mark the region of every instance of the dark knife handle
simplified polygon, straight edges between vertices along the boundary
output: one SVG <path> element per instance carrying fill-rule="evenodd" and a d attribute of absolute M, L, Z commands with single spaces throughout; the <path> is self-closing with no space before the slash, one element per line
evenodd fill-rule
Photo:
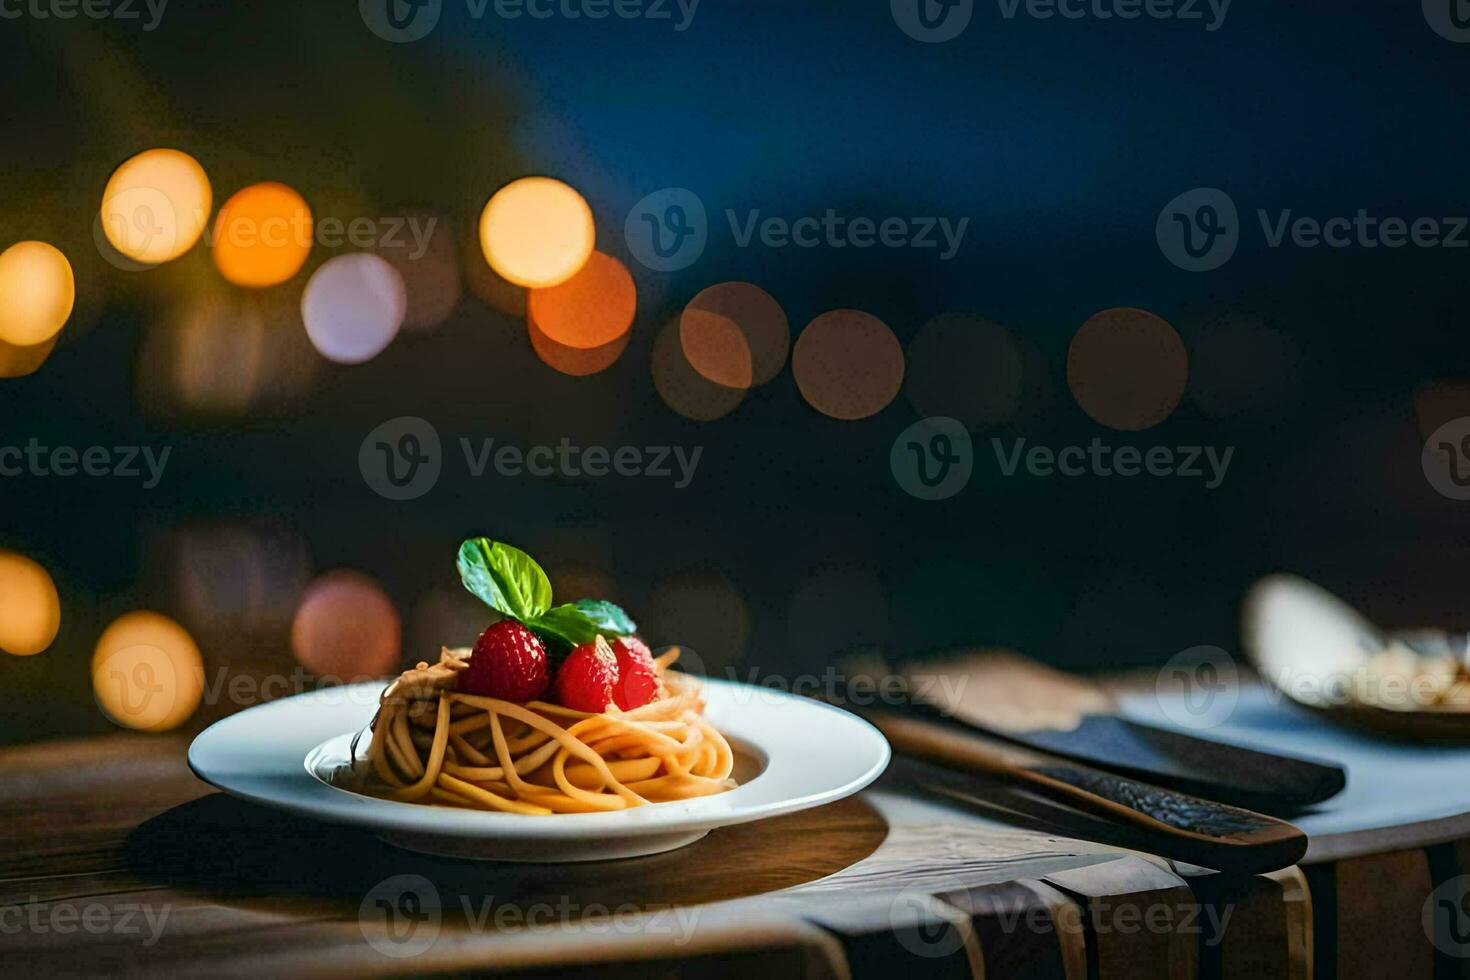
<path fill-rule="evenodd" d="M 1279 821 L 1261 814 L 1144 783 L 1103 771 L 1067 764 L 1030 767 L 1030 771 L 1093 795 L 1110 803 L 1133 810 L 1153 820 L 1182 831 L 1213 838 L 1229 838 L 1277 825 Z"/>

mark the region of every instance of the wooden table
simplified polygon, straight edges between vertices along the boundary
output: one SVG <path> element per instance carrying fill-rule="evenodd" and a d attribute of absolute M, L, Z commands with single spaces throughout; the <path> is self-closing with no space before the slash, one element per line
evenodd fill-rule
<path fill-rule="evenodd" d="M 877 784 L 855 798 L 806 813 L 719 831 L 685 850 L 646 858 L 579 866 L 488 865 L 427 858 L 390 848 L 364 832 L 301 821 L 214 793 L 186 769 L 184 736 L 115 735 L 1 750 L 0 958 L 5 976 L 153 974 L 231 976 L 608 973 L 629 976 L 1281 977 L 1392 976 L 1395 980 L 1464 975 L 1463 960 L 1435 948 L 1421 927 L 1421 911 L 1433 887 L 1463 872 L 1470 852 L 1459 843 L 1409 848 L 1234 880 L 1058 833 L 1047 816 L 1001 787 L 899 760 Z"/>

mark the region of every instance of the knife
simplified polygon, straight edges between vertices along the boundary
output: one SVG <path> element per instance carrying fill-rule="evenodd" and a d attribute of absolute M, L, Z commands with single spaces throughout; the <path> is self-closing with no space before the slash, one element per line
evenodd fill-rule
<path fill-rule="evenodd" d="M 1014 654 L 1000 652 L 905 666 L 907 697 L 885 700 L 884 707 L 976 736 L 995 739 L 1172 789 L 1244 808 L 1279 814 L 1294 814 L 1341 792 L 1347 779 L 1342 767 L 1325 761 L 1270 753 L 1149 725 L 1117 716 L 1112 698 L 1099 687 Z"/>
<path fill-rule="evenodd" d="M 858 708 L 858 712 L 879 728 L 898 753 L 966 774 L 982 774 L 1049 801 L 1089 814 L 1124 829 L 1132 838 L 1131 846 L 1168 859 L 1239 874 L 1258 874 L 1294 865 L 1304 856 L 1309 840 L 1297 827 L 1273 817 L 1129 779 L 964 728 L 951 727 L 886 709 Z M 1110 834 L 1097 835 L 1105 843 Z"/>

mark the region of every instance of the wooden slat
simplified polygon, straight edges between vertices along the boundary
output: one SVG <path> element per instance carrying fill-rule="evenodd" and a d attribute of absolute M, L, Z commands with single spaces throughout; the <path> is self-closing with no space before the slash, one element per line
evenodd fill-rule
<path fill-rule="evenodd" d="M 1073 898 L 1082 906 L 1088 961 L 1088 976 L 1103 980 L 1143 977 L 1166 977 L 1172 980 L 1192 980 L 1197 974 L 1198 954 L 1195 937 L 1176 930 L 1181 919 L 1197 915 L 1197 906 L 1189 888 L 1181 878 L 1152 863 L 1134 856 L 1109 863 L 1046 875 L 1043 880 Z"/>
<path fill-rule="evenodd" d="M 879 979 L 912 974 L 941 978 L 966 978 L 983 976 L 973 931 L 967 915 L 930 894 L 927 888 L 911 888 L 897 894 L 853 893 L 840 901 L 807 910 L 806 919 L 834 934 L 843 946 L 854 977 Z"/>
<path fill-rule="evenodd" d="M 1087 959 L 1080 907 L 1068 897 L 1042 881 L 1024 879 L 947 892 L 940 896 L 970 917 L 986 977 L 1022 977 L 1034 980 L 1084 980 L 1087 974 Z"/>
<path fill-rule="evenodd" d="M 1422 927 L 1422 909 L 1433 887 L 1427 857 L 1422 849 L 1348 859 L 1332 865 L 1312 865 L 1304 869 L 1311 887 L 1316 939 L 1316 976 L 1392 980 L 1427 980 L 1435 975 L 1434 947 Z"/>
<path fill-rule="evenodd" d="M 1194 869 L 1177 869 L 1193 892 L 1199 907 L 1198 917 L 1185 928 L 1196 935 L 1199 946 L 1199 975 L 1207 980 L 1308 980 L 1306 950 L 1309 944 L 1310 918 L 1301 905 L 1305 898 L 1305 880 L 1288 876 L 1231 876 Z"/>

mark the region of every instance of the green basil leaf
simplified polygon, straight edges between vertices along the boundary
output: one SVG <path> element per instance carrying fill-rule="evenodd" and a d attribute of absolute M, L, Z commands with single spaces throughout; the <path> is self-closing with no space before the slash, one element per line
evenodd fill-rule
<path fill-rule="evenodd" d="M 600 632 L 610 635 L 630 635 L 635 633 L 637 628 L 634 622 L 622 608 L 610 602 L 603 600 L 581 599 L 572 604 L 599 628 Z"/>
<path fill-rule="evenodd" d="M 551 585 L 544 571 L 529 555 L 511 546 L 484 538 L 465 540 L 459 551 L 457 564 L 465 588 L 499 612 L 524 622 L 534 619 L 549 609 L 552 601 Z"/>
<path fill-rule="evenodd" d="M 598 635 L 609 637 L 631 634 L 637 630 L 635 624 L 621 608 L 609 602 L 584 599 L 572 604 L 558 606 L 527 622 L 527 626 L 543 638 L 568 649 L 595 641 Z"/>
<path fill-rule="evenodd" d="M 567 650 L 585 643 L 593 642 L 598 634 L 597 626 L 583 613 L 573 605 L 568 604 L 555 607 L 527 622 L 527 626 L 551 644 Z"/>

